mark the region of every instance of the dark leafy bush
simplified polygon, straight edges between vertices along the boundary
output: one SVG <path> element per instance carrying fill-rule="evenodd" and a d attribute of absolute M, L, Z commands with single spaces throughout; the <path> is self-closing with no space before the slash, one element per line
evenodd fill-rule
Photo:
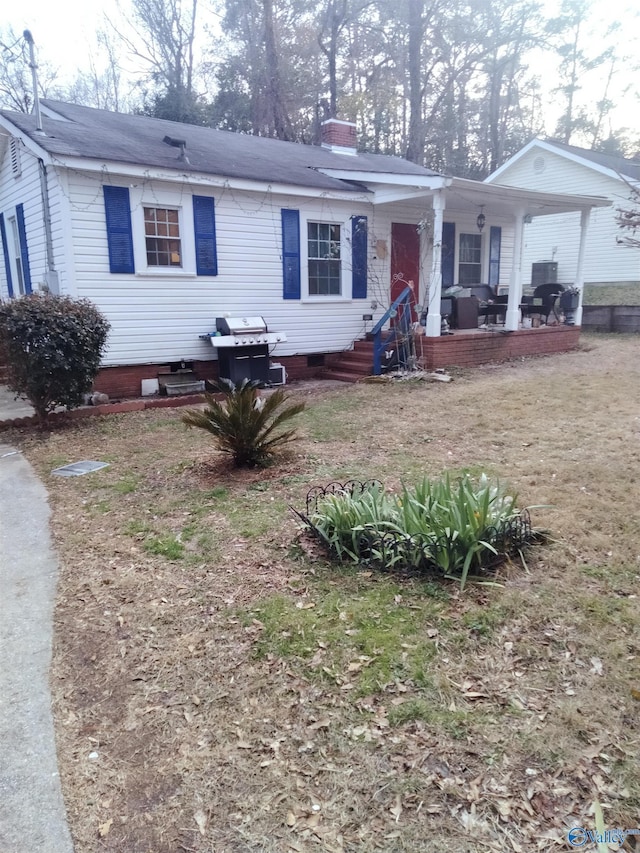
<path fill-rule="evenodd" d="M 9 386 L 16 394 L 30 400 L 40 421 L 44 423 L 53 409 L 60 405 L 70 409 L 81 405 L 98 371 L 110 326 L 107 320 L 89 300 L 76 300 L 66 296 L 32 294 L 0 304 L 0 343 L 6 362 Z"/>
<path fill-rule="evenodd" d="M 220 451 L 231 454 L 236 466 L 265 466 L 271 461 L 277 448 L 295 438 L 295 430 L 275 432 L 280 426 L 304 410 L 304 403 L 282 407 L 290 397 L 280 388 L 262 399 L 259 395 L 260 382 L 245 380 L 238 386 L 226 379 L 221 379 L 217 384 L 218 390 L 225 394 L 225 400 L 220 404 L 212 394 L 205 395 L 208 406 L 203 410 L 190 410 L 181 418 L 186 425 L 204 429 L 213 435 Z"/>

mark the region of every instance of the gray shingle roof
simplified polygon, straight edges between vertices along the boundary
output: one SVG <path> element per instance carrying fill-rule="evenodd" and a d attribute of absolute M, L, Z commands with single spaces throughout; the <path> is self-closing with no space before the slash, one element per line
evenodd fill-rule
<path fill-rule="evenodd" d="M 616 172 L 634 180 L 640 180 L 640 161 L 573 146 L 554 140 L 544 140 L 549 144 L 561 150 L 575 155 Z"/>
<path fill-rule="evenodd" d="M 63 158 L 74 157 L 175 170 L 179 173 L 192 172 L 272 183 L 280 183 L 326 190 L 347 190 L 362 191 L 362 186 L 321 174 L 317 169 L 330 169 L 412 176 L 432 176 L 438 174 L 401 158 L 373 154 L 343 155 L 317 146 L 305 145 L 162 120 L 143 116 L 112 112 L 45 99 L 41 104 L 68 120 L 62 121 L 43 116 L 44 136 L 36 133 L 34 116 L 6 111 L 0 113 L 49 153 Z M 179 159 L 179 149 L 162 142 L 165 136 L 185 140 L 189 166 Z"/>

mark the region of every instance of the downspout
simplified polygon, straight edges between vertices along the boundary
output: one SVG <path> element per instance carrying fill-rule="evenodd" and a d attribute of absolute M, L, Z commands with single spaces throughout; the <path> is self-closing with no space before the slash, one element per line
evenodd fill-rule
<path fill-rule="evenodd" d="M 48 190 L 47 170 L 44 161 L 38 157 L 39 174 L 42 202 L 43 217 L 45 233 L 46 259 L 46 265 L 44 277 L 44 282 L 41 289 L 54 294 L 59 294 L 59 283 L 58 274 L 55 268 L 52 233 L 50 207 L 50 202 Z"/>
<path fill-rule="evenodd" d="M 50 208 L 46 167 L 42 159 L 38 157 L 38 164 L 44 226 L 45 231 L 46 265 L 44 277 L 44 282 L 40 284 L 40 289 L 46 292 L 59 293 L 59 283 L 54 261 Z M 34 102 L 34 114 L 36 122 L 36 134 L 44 136 L 40 103 L 34 40 L 29 30 L 24 30 L 23 36 L 29 47 L 30 62 L 29 64 L 32 75 L 33 96 Z"/>

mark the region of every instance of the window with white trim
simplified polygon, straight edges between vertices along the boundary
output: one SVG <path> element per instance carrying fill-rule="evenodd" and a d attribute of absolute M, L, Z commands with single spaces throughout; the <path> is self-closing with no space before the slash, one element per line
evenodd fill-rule
<path fill-rule="evenodd" d="M 182 254 L 180 234 L 179 210 L 170 208 L 144 206 L 144 226 L 147 263 L 148 267 L 182 267 Z"/>
<path fill-rule="evenodd" d="M 307 228 L 308 292 L 310 296 L 342 296 L 342 269 L 341 224 L 307 221 Z"/>
<path fill-rule="evenodd" d="M 13 279 L 14 295 L 25 295 L 24 273 L 22 263 L 22 254 L 18 226 L 16 217 L 10 216 L 7 221 L 10 234 L 7 238 L 9 243 L 9 254 L 11 270 Z"/>
<path fill-rule="evenodd" d="M 482 282 L 482 235 L 478 233 L 461 233 L 459 239 L 458 282 L 461 286 L 477 284 Z"/>

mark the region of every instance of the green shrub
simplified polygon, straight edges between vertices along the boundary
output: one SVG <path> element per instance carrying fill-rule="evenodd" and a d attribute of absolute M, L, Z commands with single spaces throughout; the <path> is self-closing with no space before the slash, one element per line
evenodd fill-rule
<path fill-rule="evenodd" d="M 206 394 L 207 407 L 203 410 L 189 410 L 181 419 L 188 426 L 204 429 L 213 435 L 220 451 L 231 454 L 236 466 L 265 466 L 271 461 L 277 448 L 295 438 L 295 430 L 275 432 L 281 425 L 304 410 L 304 403 L 282 407 L 289 397 L 281 388 L 264 398 L 259 397 L 260 382 L 245 380 L 238 386 L 226 379 L 221 379 L 217 384 L 218 390 L 225 394 L 225 400 L 220 404 L 212 394 Z"/>
<path fill-rule="evenodd" d="M 470 572 L 481 572 L 510 553 L 516 552 L 534 538 L 527 515 L 516 508 L 516 497 L 505 493 L 498 484 L 492 485 L 483 474 L 476 486 L 466 474 L 455 486 L 447 476 L 442 481 L 430 481 L 426 478 L 413 489 L 404 486 L 398 495 L 387 494 L 379 483 L 356 493 L 345 490 L 321 497 L 309 519 L 310 525 L 320 536 L 338 559 L 368 562 L 385 569 L 405 568 L 438 570 L 446 576 L 459 578 L 463 588 Z"/>
<path fill-rule="evenodd" d="M 75 300 L 66 296 L 32 294 L 0 304 L 0 341 L 6 361 L 9 388 L 18 395 L 29 400 L 41 422 L 45 423 L 50 412 L 59 405 L 70 409 L 81 405 L 98 371 L 110 327 L 108 322 L 95 306 L 87 300 Z"/>

